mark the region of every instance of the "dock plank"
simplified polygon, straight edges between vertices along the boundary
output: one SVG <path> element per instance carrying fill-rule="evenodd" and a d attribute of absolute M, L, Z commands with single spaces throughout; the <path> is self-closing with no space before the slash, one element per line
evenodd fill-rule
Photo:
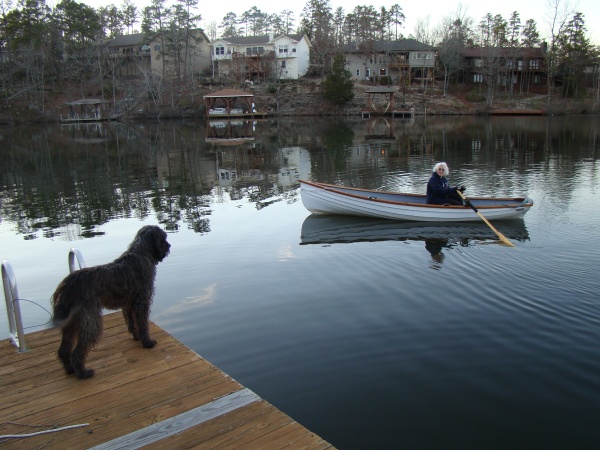
<path fill-rule="evenodd" d="M 29 351 L 20 354 L 7 340 L 0 342 L 0 436 L 19 435 L 84 424 L 88 425 L 24 438 L 0 439 L 0 446 L 11 449 L 54 448 L 90 448 L 98 445 L 114 449 L 119 442 L 126 448 L 170 449 L 179 447 L 196 448 L 297 448 L 320 449 L 334 447 L 249 390 L 175 339 L 155 324 L 151 323 L 151 335 L 159 342 L 153 349 L 145 349 L 128 334 L 121 312 L 104 315 L 104 335 L 98 346 L 89 355 L 87 365 L 97 371 L 91 379 L 81 380 L 65 374 L 56 356 L 60 338 L 60 330 L 53 328 L 26 335 Z M 239 401 L 240 396 L 246 396 L 244 401 Z"/>

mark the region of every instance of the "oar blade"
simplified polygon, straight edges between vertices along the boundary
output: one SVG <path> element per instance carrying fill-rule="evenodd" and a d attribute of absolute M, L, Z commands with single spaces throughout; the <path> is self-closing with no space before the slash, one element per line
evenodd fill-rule
<path fill-rule="evenodd" d="M 515 245 L 509 240 L 492 225 L 475 207 L 471 202 L 469 202 L 461 191 L 457 190 L 457 192 L 460 196 L 474 211 L 495 233 L 502 242 L 508 246 L 515 247 Z"/>

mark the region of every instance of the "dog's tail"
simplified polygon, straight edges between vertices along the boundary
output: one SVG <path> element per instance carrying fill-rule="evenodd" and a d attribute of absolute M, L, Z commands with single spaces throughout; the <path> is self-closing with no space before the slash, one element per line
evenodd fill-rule
<path fill-rule="evenodd" d="M 68 296 L 65 293 L 66 285 L 64 279 L 59 285 L 56 290 L 53 294 L 51 298 L 51 302 L 53 306 L 53 312 L 52 321 L 55 326 L 62 326 L 66 324 L 74 312 L 71 304 L 67 300 Z"/>

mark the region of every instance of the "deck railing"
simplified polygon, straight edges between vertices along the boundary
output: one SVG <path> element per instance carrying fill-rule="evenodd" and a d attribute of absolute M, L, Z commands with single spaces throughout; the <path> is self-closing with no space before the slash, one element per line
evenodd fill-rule
<path fill-rule="evenodd" d="M 27 351 L 19 300 L 17 285 L 13 270 L 8 260 L 2 261 L 2 276 L 9 326 L 9 336 L 12 344 L 19 349 L 19 353 Z"/>
<path fill-rule="evenodd" d="M 4 260 L 1 267 L 2 277 L 9 327 L 9 338 L 12 344 L 18 348 L 19 352 L 25 352 L 27 349 L 24 330 L 17 284 L 13 269 L 8 260 Z M 69 269 L 70 273 L 85 267 L 85 262 L 81 253 L 77 248 L 71 248 L 69 252 L 68 259 Z M 79 266 L 77 269 L 75 262 Z"/>

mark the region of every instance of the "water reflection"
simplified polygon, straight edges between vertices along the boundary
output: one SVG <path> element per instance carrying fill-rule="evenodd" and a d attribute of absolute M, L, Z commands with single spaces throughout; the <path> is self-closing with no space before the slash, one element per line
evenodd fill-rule
<path fill-rule="evenodd" d="M 387 132 L 388 125 L 318 117 L 257 121 L 254 141 L 225 147 L 206 142 L 206 122 L 187 122 L 135 125 L 105 124 L 102 142 L 76 143 L 72 134 L 59 126 L 0 128 L 0 229 L 2 258 L 9 258 L 16 271 L 21 295 L 43 306 L 67 270 L 64 258 L 70 246 L 80 247 L 90 265 L 115 259 L 143 221 L 169 227 L 175 251 L 159 269 L 152 319 L 205 358 L 339 448 L 480 448 L 495 442 L 497 448 L 523 447 L 524 442 L 564 448 L 583 448 L 595 434 L 578 419 L 599 417 L 597 344 L 600 340 L 597 270 L 600 260 L 592 244 L 600 239 L 595 206 L 599 180 L 597 118 L 489 118 L 479 117 L 398 119 L 389 122 L 393 140 L 367 138 Z M 467 185 L 469 196 L 530 195 L 537 202 L 522 222 L 493 222 L 500 232 L 519 244 L 515 249 L 500 248 L 492 231 L 482 223 L 470 222 L 464 230 L 443 226 L 429 231 L 414 224 L 369 224 L 337 222 L 312 236 L 301 228 L 314 220 L 299 201 L 297 178 L 382 189 L 423 193 L 434 162 L 446 160 L 453 169 L 452 180 Z M 27 326 L 47 322 L 47 313 L 25 302 Z M 75 245 L 66 241 L 107 234 Z M 478 423 L 475 432 L 462 432 L 471 423 Z"/>
<path fill-rule="evenodd" d="M 219 145 L 238 145 L 245 142 L 251 142 L 255 140 L 255 136 L 256 120 L 243 120 L 211 120 L 207 121 L 207 135 L 204 141 Z"/>
<path fill-rule="evenodd" d="M 457 118 L 375 119 L 340 119 L 306 118 L 242 121 L 240 129 L 252 134 L 252 141 L 233 140 L 227 147 L 210 142 L 211 135 L 222 129 L 203 122 L 127 125 L 119 123 L 93 124 L 93 128 L 78 126 L 28 126 L 2 130 L 1 214 L 4 220 L 14 222 L 19 233 L 27 239 L 60 235 L 91 237 L 99 233 L 97 227 L 115 218 L 134 217 L 142 219 L 154 214 L 169 231 L 185 226 L 199 233 L 210 232 L 211 207 L 225 198 L 246 199 L 261 210 L 275 202 L 298 202 L 297 179 L 304 178 L 326 182 L 409 192 L 422 192 L 434 161 L 445 160 L 453 167 L 453 180 L 467 186 L 471 195 L 520 196 L 535 188 L 542 176 L 556 179 L 548 194 L 564 200 L 571 196 L 579 178 L 591 176 L 582 172 L 578 161 L 596 159 L 598 150 L 597 118 L 500 117 L 484 118 L 470 116 Z M 227 136 L 238 136 L 237 123 L 224 124 Z"/>
<path fill-rule="evenodd" d="M 313 214 L 306 217 L 302 225 L 300 237 L 300 245 L 323 244 L 328 245 L 346 243 L 385 241 L 393 240 L 400 241 L 424 241 L 426 250 L 430 253 L 433 260 L 439 263 L 443 262 L 444 256 L 442 249 L 451 250 L 458 247 L 464 247 L 485 242 L 496 242 L 497 238 L 494 232 L 483 222 L 455 222 L 446 224 L 427 222 L 408 222 L 368 218 Z M 498 222 L 497 227 L 507 238 L 522 242 L 530 239 L 523 219 Z"/>

